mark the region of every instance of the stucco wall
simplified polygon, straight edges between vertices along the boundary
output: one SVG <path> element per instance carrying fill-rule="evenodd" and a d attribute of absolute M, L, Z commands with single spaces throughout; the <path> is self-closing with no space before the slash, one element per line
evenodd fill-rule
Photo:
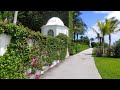
<path fill-rule="evenodd" d="M 2 55 L 6 52 L 7 48 L 7 44 L 8 46 L 10 44 L 11 36 L 8 35 L 3 33 L 4 34 L 0 34 L 0 56 L 4 56 Z"/>

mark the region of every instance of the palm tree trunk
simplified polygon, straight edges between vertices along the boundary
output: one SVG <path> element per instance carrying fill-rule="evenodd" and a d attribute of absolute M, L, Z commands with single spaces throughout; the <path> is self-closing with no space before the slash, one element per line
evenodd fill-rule
<path fill-rule="evenodd" d="M 111 54 L 111 50 L 110 52 L 111 46 L 111 34 L 109 34 L 109 57 Z"/>
<path fill-rule="evenodd" d="M 74 43 L 75 41 L 75 31 L 74 33 Z"/>
<path fill-rule="evenodd" d="M 78 32 L 77 34 L 77 42 L 78 40 Z"/>
<path fill-rule="evenodd" d="M 15 25 L 17 21 L 18 11 L 15 11 L 14 16 L 13 24 L 14 23 Z"/>
<path fill-rule="evenodd" d="M 103 56 L 105 51 L 104 46 L 104 35 L 102 39 L 103 51 Z"/>
<path fill-rule="evenodd" d="M 109 33 L 109 47 L 111 47 L 111 35 Z"/>
<path fill-rule="evenodd" d="M 100 36 L 100 45 L 101 47 L 102 38 Z"/>

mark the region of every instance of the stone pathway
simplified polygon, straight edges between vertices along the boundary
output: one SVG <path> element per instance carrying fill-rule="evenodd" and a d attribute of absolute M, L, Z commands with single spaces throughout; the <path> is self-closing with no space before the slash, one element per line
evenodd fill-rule
<path fill-rule="evenodd" d="M 42 76 L 41 75 L 41 79 L 101 79 L 101 77 L 95 65 L 94 60 L 94 59 L 91 54 L 92 54 L 92 48 L 90 48 L 88 49 L 83 51 L 75 55 L 69 57 L 63 62 L 56 66 L 52 69 L 48 71 Z"/>

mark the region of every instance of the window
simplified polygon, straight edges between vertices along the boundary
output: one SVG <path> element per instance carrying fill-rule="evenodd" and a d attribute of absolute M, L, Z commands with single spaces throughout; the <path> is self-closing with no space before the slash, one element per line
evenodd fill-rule
<path fill-rule="evenodd" d="M 48 36 L 54 36 L 54 34 L 53 30 L 49 30 L 48 32 Z"/>

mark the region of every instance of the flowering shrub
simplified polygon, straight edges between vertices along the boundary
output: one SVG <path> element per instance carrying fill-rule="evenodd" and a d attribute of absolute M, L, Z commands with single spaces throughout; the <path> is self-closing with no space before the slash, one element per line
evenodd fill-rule
<path fill-rule="evenodd" d="M 93 48 L 93 54 L 97 56 L 97 57 L 101 57 L 103 54 L 103 49 L 101 48 Z"/>
<path fill-rule="evenodd" d="M 37 79 L 38 78 L 40 77 L 38 71 L 42 71 L 42 66 L 50 66 L 54 60 L 62 60 L 64 59 L 66 55 L 66 51 L 67 45 L 68 43 L 62 39 L 57 37 L 52 37 L 43 35 L 38 32 L 35 32 L 29 29 L 28 28 L 21 25 L 15 25 L 11 23 L 8 23 L 0 22 L 0 34 L 4 33 L 12 36 L 11 42 L 7 48 L 7 50 L 3 56 L 0 56 L 0 78 L 2 79 L 7 78 L 9 79 L 30 78 L 30 77 L 33 73 Z M 28 42 L 26 42 L 30 39 L 34 40 L 33 41 L 33 46 L 29 47 Z M 67 38 L 66 34 L 61 36 Z M 66 38 L 65 40 L 67 40 Z"/>

